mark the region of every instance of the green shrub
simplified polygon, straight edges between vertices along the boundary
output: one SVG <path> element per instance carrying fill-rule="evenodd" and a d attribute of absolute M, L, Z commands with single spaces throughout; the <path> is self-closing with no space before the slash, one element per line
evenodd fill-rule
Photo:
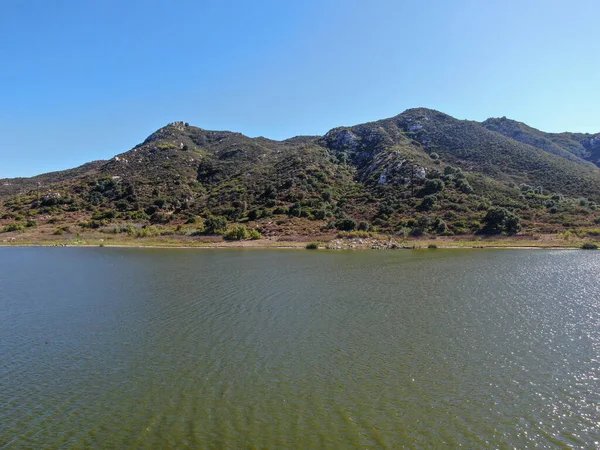
<path fill-rule="evenodd" d="M 489 210 L 483 220 L 484 225 L 480 232 L 487 234 L 496 234 L 503 233 L 514 234 L 521 230 L 520 218 L 515 214 L 502 207 L 494 207 Z"/>
<path fill-rule="evenodd" d="M 224 234 L 224 238 L 227 240 L 241 240 L 248 239 L 250 235 L 245 225 L 238 225 L 233 227 Z"/>
<path fill-rule="evenodd" d="M 470 184 L 465 180 L 467 179 L 459 179 L 456 183 L 456 187 L 462 192 L 466 194 L 470 194 L 474 192 L 474 190 Z"/>
<path fill-rule="evenodd" d="M 429 244 L 428 247 L 430 249 L 437 249 L 437 245 L 435 244 Z"/>
<path fill-rule="evenodd" d="M 15 232 L 22 231 L 24 227 L 23 226 L 22 224 L 15 223 L 7 225 L 3 228 L 3 232 Z"/>
<path fill-rule="evenodd" d="M 86 222 L 82 222 L 78 225 L 82 228 L 93 229 L 97 229 L 106 224 L 102 221 L 91 220 Z"/>
<path fill-rule="evenodd" d="M 342 219 L 335 222 L 335 226 L 338 230 L 347 231 L 351 231 L 355 229 L 356 227 L 356 223 L 354 220 L 350 219 Z"/>
<path fill-rule="evenodd" d="M 221 234 L 225 233 L 227 229 L 227 218 L 220 216 L 209 216 L 204 223 L 204 234 L 212 235 Z"/>
<path fill-rule="evenodd" d="M 315 242 L 311 242 L 306 245 L 305 248 L 311 250 L 315 250 L 319 248 L 319 244 Z"/>
<path fill-rule="evenodd" d="M 71 229 L 67 226 L 60 226 L 62 227 L 57 227 L 53 233 L 55 235 L 61 235 L 64 233 L 70 233 Z"/>
<path fill-rule="evenodd" d="M 323 220 L 326 218 L 327 214 L 327 212 L 323 209 L 317 209 L 313 211 L 313 216 L 315 220 Z"/>
<path fill-rule="evenodd" d="M 422 195 L 428 195 L 435 194 L 444 190 L 445 184 L 441 179 L 437 178 L 438 179 L 429 179 L 425 181 L 425 184 L 421 192 Z"/>
<path fill-rule="evenodd" d="M 36 227 L 37 227 L 38 224 L 37 221 L 33 220 L 28 220 L 25 225 L 25 226 L 29 228 Z"/>
<path fill-rule="evenodd" d="M 249 233 L 249 239 L 254 240 L 258 240 L 262 237 L 260 232 L 256 229 L 252 229 Z"/>
<path fill-rule="evenodd" d="M 586 242 L 581 247 L 582 249 L 589 250 L 596 250 L 599 248 L 597 244 Z"/>
<path fill-rule="evenodd" d="M 370 227 L 370 225 L 368 222 L 364 221 L 363 221 L 358 224 L 358 230 L 361 231 L 369 231 Z"/>
<path fill-rule="evenodd" d="M 128 213 L 126 217 L 128 220 L 139 221 L 144 221 L 149 220 L 150 216 L 143 211 L 134 211 L 129 213 Z"/>
<path fill-rule="evenodd" d="M 260 216 L 260 211 L 255 209 L 252 210 L 248 212 L 248 218 L 250 221 L 254 221 L 257 220 Z"/>
<path fill-rule="evenodd" d="M 372 237 L 373 233 L 368 232 L 364 231 L 353 231 L 347 232 L 341 231 L 337 233 L 337 237 L 340 238 L 365 238 Z"/>
<path fill-rule="evenodd" d="M 155 212 L 150 218 L 150 222 L 154 224 L 164 224 L 169 222 L 171 218 L 170 215 L 163 213 L 159 212 Z"/>
<path fill-rule="evenodd" d="M 429 211 L 434 208 L 436 204 L 437 198 L 435 195 L 426 195 L 418 206 L 417 209 L 421 211 Z"/>
<path fill-rule="evenodd" d="M 135 236 L 140 238 L 153 237 L 159 236 L 161 234 L 159 229 L 157 227 L 153 226 L 146 226 L 142 228 L 135 231 Z"/>
<path fill-rule="evenodd" d="M 431 227 L 437 234 L 443 234 L 447 232 L 447 225 L 445 221 L 439 218 L 437 218 L 432 222 Z"/>

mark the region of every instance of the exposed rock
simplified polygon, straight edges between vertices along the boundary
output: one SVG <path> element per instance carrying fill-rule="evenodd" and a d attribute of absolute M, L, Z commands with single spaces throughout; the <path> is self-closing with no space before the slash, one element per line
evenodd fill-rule
<path fill-rule="evenodd" d="M 328 242 L 326 248 L 333 250 L 369 249 L 387 250 L 394 249 L 412 249 L 416 246 L 409 246 L 392 238 L 380 238 L 370 237 L 368 238 L 339 238 Z"/>
<path fill-rule="evenodd" d="M 61 194 L 57 192 L 52 192 L 54 193 L 49 193 L 44 196 L 43 199 L 46 200 L 55 199 L 59 199 L 61 198 Z"/>

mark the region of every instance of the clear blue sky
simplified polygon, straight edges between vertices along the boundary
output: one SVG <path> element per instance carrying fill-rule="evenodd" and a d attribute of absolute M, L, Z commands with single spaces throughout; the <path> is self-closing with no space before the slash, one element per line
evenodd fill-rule
<path fill-rule="evenodd" d="M 483 120 L 488 117 L 507 116 L 547 131 L 600 131 L 600 1 L 500 0 L 405 1 L 399 0 L 208 1 L 96 0 L 0 0 L 0 177 L 31 176 L 46 171 L 69 168 L 94 159 L 106 159 L 127 150 L 170 121 L 183 120 L 206 129 L 225 129 L 277 139 L 303 134 L 322 134 L 334 126 L 351 125 L 395 115 L 408 108 L 422 106 L 437 109 L 462 119 Z"/>

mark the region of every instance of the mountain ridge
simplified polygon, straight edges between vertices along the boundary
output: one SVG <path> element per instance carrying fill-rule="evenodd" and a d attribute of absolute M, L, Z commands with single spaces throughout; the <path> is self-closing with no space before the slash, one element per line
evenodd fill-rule
<path fill-rule="evenodd" d="M 258 227 L 267 235 L 314 233 L 318 230 L 359 227 L 389 233 L 462 234 L 486 229 L 486 214 L 496 207 L 520 216 L 527 231 L 561 231 L 573 226 L 594 226 L 596 205 L 600 200 L 600 170 L 592 161 L 600 144 L 600 135 L 580 133 L 545 133 L 521 123 L 504 118 L 482 121 L 459 120 L 441 112 L 425 108 L 412 108 L 392 117 L 358 125 L 335 127 L 322 136 L 297 136 L 280 141 L 228 131 L 206 130 L 181 121 L 173 122 L 153 132 L 138 145 L 105 161 L 96 161 L 76 168 L 27 178 L 0 180 L 0 225 L 23 221 L 27 217 L 52 217 L 84 227 L 90 224 L 100 229 L 116 229 L 117 223 L 165 227 L 205 221 L 211 217 L 223 217 L 225 221 Z"/>

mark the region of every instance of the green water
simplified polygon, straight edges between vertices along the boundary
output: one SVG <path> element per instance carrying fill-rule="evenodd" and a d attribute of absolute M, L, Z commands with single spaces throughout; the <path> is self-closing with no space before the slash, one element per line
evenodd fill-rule
<path fill-rule="evenodd" d="M 420 448 L 462 445 L 466 448 L 560 447 L 595 448 L 600 440 L 600 251 L 444 250 L 356 252 L 319 251 L 82 249 L 0 248 L 0 448 Z"/>

